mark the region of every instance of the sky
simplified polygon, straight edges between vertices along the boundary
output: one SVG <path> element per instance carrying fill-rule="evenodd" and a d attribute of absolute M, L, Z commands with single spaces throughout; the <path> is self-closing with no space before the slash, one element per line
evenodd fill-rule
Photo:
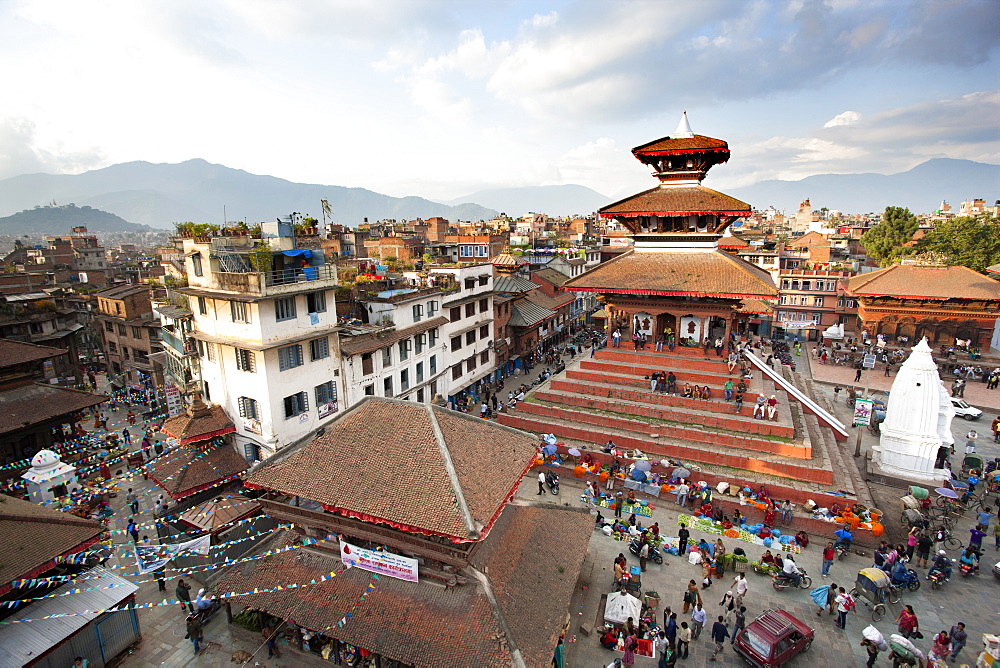
<path fill-rule="evenodd" d="M 1000 163 L 1000 3 L 996 0 L 613 0 L 538 2 L 490 0 L 175 0 L 0 0 L 0 179 L 24 173 L 75 173 L 127 161 L 178 162 L 194 158 L 301 182 L 363 187 L 394 196 L 416 195 L 444 201 L 489 188 L 576 183 L 616 198 L 653 185 L 648 170 L 630 155 L 630 148 L 673 133 L 684 110 L 694 132 L 729 141 L 731 162 L 714 168 L 705 185 L 722 189 L 769 179 L 799 179 L 816 173 L 897 173 L 936 156 Z"/>

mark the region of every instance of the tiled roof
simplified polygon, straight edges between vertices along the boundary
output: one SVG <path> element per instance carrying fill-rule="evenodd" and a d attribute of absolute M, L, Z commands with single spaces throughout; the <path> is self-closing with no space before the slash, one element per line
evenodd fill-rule
<path fill-rule="evenodd" d="M 258 512 L 261 508 L 260 504 L 245 497 L 237 494 L 217 498 L 189 509 L 182 513 L 178 519 L 200 529 L 214 532 L 230 523 Z"/>
<path fill-rule="evenodd" d="M 898 264 L 890 267 L 852 277 L 843 281 L 846 291 L 853 296 L 893 296 L 932 300 L 946 300 L 955 298 L 1000 301 L 1000 283 L 971 269 L 961 266 L 929 266 Z"/>
<path fill-rule="evenodd" d="M 738 236 L 723 236 L 718 242 L 717 244 L 719 248 L 749 248 L 750 243 Z"/>
<path fill-rule="evenodd" d="M 0 339 L 0 368 L 22 363 L 47 359 L 67 353 L 62 349 L 42 346 L 5 339 Z"/>
<path fill-rule="evenodd" d="M 176 439 L 182 445 L 210 440 L 215 437 L 236 431 L 235 427 L 220 405 L 214 405 L 193 416 L 185 412 L 164 421 L 161 430 Z"/>
<path fill-rule="evenodd" d="M 532 275 L 537 276 L 557 287 L 561 287 L 565 282 L 569 280 L 569 277 L 562 273 L 554 269 L 548 268 L 545 268 L 532 272 Z"/>
<path fill-rule="evenodd" d="M 570 290 L 625 294 L 658 294 L 668 296 L 714 296 L 732 298 L 773 298 L 778 294 L 770 275 L 765 271 L 737 257 L 721 251 L 699 252 L 639 252 L 631 250 L 567 282 L 563 289 Z"/>
<path fill-rule="evenodd" d="M 215 483 L 240 474 L 248 468 L 247 462 L 230 445 L 222 445 L 205 451 L 192 446 L 181 446 L 155 460 L 149 473 L 149 477 L 175 500 L 189 496 Z"/>
<path fill-rule="evenodd" d="M 774 310 L 772 305 L 768 302 L 757 299 L 744 299 L 738 309 L 737 307 L 737 312 L 747 314 L 773 314 Z"/>
<path fill-rule="evenodd" d="M 555 311 L 551 309 L 541 306 L 526 298 L 522 298 L 511 303 L 511 314 L 507 324 L 513 327 L 530 327 L 536 325 L 546 319 L 555 315 Z"/>
<path fill-rule="evenodd" d="M 96 296 L 112 299 L 122 299 L 133 294 L 146 293 L 150 293 L 151 290 L 149 285 L 141 284 L 127 284 L 106 289 L 96 293 Z"/>
<path fill-rule="evenodd" d="M 636 147 L 632 149 L 632 154 L 643 154 L 647 155 L 668 154 L 679 152 L 691 153 L 700 150 L 715 150 L 724 149 L 728 154 L 728 145 L 726 141 L 697 134 L 692 137 L 672 138 L 668 136 Z"/>
<path fill-rule="evenodd" d="M 509 267 L 517 267 L 528 263 L 528 260 L 512 255 L 507 248 L 506 250 L 492 259 L 491 263 L 496 266 Z"/>
<path fill-rule="evenodd" d="M 620 200 L 599 209 L 600 214 L 605 218 L 656 215 L 678 215 L 712 213 L 732 215 L 748 215 L 751 211 L 750 205 L 732 197 L 700 185 L 692 185 L 681 187 L 657 187 Z"/>
<path fill-rule="evenodd" d="M 499 276 L 494 279 L 493 288 L 495 292 L 502 293 L 522 293 L 537 289 L 538 285 L 526 278 L 511 276 Z"/>
<path fill-rule="evenodd" d="M 0 434 L 6 434 L 22 428 L 66 415 L 101 403 L 107 400 L 108 396 L 39 383 L 31 383 L 0 392 Z"/>
<path fill-rule="evenodd" d="M 331 627 L 326 634 L 401 662 L 423 668 L 445 666 L 509 667 L 513 664 L 512 647 L 520 650 L 525 666 L 548 666 L 558 639 L 593 530 L 593 520 L 587 511 L 513 502 L 505 507 L 490 536 L 474 549 L 470 564 L 487 579 L 497 604 L 493 606 L 471 568 L 459 571 L 469 582 L 449 589 L 425 582 L 412 583 L 382 576 L 373 591 L 358 607 L 350 608 L 370 579 L 368 572 L 352 568 L 323 583 L 300 588 L 266 592 L 239 598 L 243 604 L 282 618 L 294 618 L 299 625 L 318 631 Z M 309 582 L 344 567 L 338 559 L 305 549 L 285 552 L 225 571 L 211 587 L 218 592 L 270 589 L 293 582 Z M 341 628 L 335 622 L 351 609 L 352 619 Z"/>
<path fill-rule="evenodd" d="M 393 344 L 400 340 L 405 339 L 443 325 L 449 322 L 447 318 L 440 316 L 430 320 L 424 321 L 410 327 L 387 332 L 378 335 L 374 334 L 367 334 L 353 337 L 341 336 L 341 353 L 345 356 L 355 355 L 374 351 Z"/>
<path fill-rule="evenodd" d="M 568 292 L 558 292 L 555 296 L 551 296 L 539 290 L 525 296 L 525 299 L 545 308 L 555 311 L 569 303 L 573 302 L 575 298 L 573 294 Z"/>
<path fill-rule="evenodd" d="M 96 539 L 103 530 L 99 523 L 23 500 L 0 494 L 0 592 L 8 582 L 20 578 L 60 556 Z"/>
<path fill-rule="evenodd" d="M 500 509 L 521 479 L 534 454 L 536 445 L 533 435 L 433 405 L 374 397 L 368 397 L 330 424 L 321 438 L 279 452 L 246 477 L 246 485 L 304 497 L 321 503 L 328 511 L 351 515 L 363 514 L 369 520 L 445 536 L 457 541 L 476 539 L 486 532 Z M 489 475 L 483 475 L 483 462 L 489 462 Z"/>

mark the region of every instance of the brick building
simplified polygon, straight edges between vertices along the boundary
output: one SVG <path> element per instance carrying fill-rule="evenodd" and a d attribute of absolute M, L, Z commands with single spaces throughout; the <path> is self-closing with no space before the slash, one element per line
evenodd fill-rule
<path fill-rule="evenodd" d="M 128 284 L 107 289 L 96 294 L 98 311 L 93 316 L 103 336 L 103 348 L 109 377 L 115 385 L 122 386 L 128 383 L 141 384 L 149 381 L 157 385 L 163 384 L 162 365 L 155 365 L 149 356 L 162 350 L 162 338 L 160 332 L 160 319 L 153 314 L 150 286 L 145 285 Z"/>

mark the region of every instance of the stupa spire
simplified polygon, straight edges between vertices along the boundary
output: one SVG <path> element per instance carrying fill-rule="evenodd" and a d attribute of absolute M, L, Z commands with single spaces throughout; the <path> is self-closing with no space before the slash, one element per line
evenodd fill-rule
<path fill-rule="evenodd" d="M 694 134 L 689 124 L 686 111 L 684 111 L 675 132 L 670 137 L 674 139 L 681 138 L 693 138 Z"/>

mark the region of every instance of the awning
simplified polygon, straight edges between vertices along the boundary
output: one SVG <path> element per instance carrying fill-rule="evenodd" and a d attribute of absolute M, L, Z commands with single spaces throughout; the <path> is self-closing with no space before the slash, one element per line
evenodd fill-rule
<path fill-rule="evenodd" d="M 281 251 L 281 254 L 288 257 L 302 257 L 306 259 L 311 259 L 312 251 L 308 249 L 297 249 L 293 250 L 287 250 Z"/>
<path fill-rule="evenodd" d="M 139 589 L 136 585 L 104 568 L 95 568 L 82 574 L 75 582 L 70 582 L 50 593 L 47 598 L 32 603 L 18 612 L 18 617 L 35 619 L 29 623 L 0 625 L 0 666 L 19 666 L 31 663 L 61 643 L 101 615 L 103 611 L 118 605 L 134 594 Z M 66 615 L 49 619 L 39 619 L 51 615 Z M 73 594 L 65 595 L 74 590 Z"/>

